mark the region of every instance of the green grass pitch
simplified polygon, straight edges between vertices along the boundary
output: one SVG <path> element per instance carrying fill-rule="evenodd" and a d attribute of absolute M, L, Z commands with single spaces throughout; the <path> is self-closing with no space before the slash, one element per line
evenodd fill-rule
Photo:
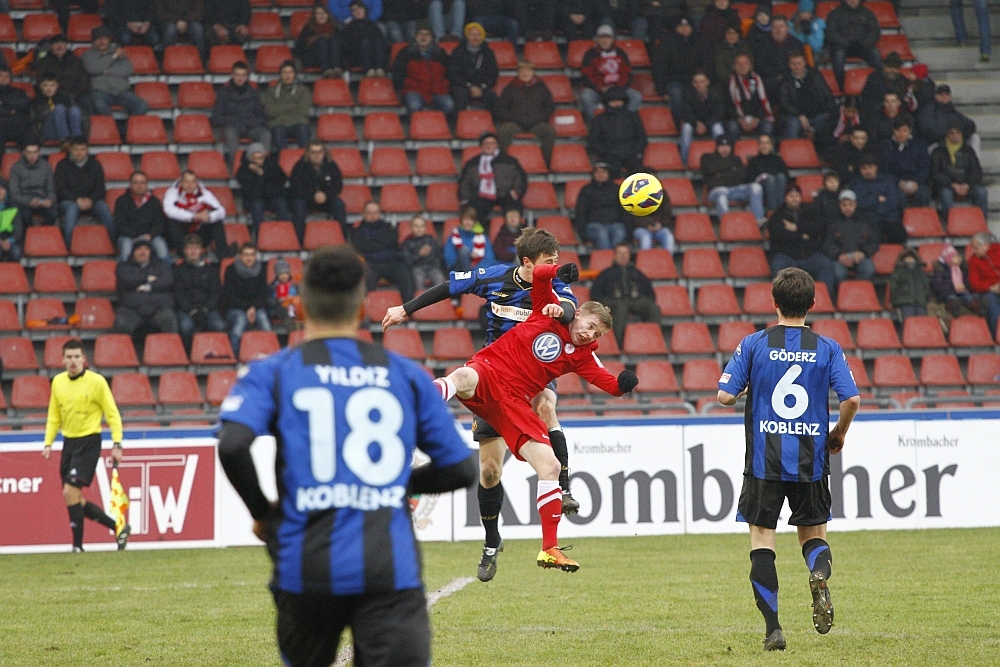
<path fill-rule="evenodd" d="M 762 653 L 763 622 L 754 605 L 749 579 L 748 536 L 740 535 L 578 539 L 571 554 L 582 566 L 576 574 L 540 570 L 534 563 L 538 541 L 508 541 L 496 579 L 487 585 L 476 581 L 433 606 L 434 665 L 740 665 L 1000 665 L 1000 596 L 996 584 L 1000 529 L 863 532 L 830 535 L 835 567 L 831 584 L 837 624 L 827 637 L 813 632 L 805 567 L 794 535 L 779 534 L 778 558 L 780 613 L 789 647 L 782 655 Z M 0 664 L 6 667 L 64 665 L 277 666 L 271 600 L 265 587 L 269 566 L 263 548 L 16 556 L 0 556 Z M 424 544 L 425 578 L 430 590 L 461 576 L 474 576 L 480 545 L 468 542 Z"/>

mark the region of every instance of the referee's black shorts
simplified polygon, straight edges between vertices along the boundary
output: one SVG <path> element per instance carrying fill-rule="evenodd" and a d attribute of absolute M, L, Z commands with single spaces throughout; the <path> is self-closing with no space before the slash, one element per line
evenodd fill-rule
<path fill-rule="evenodd" d="M 472 426 L 473 440 L 476 442 L 503 437 L 493 427 L 480 417 L 476 416 L 473 421 Z M 555 394 L 556 388 L 556 382 L 552 381 L 546 386 Z"/>
<path fill-rule="evenodd" d="M 278 591 L 274 592 L 277 614 L 277 639 L 283 662 L 290 667 L 328 667 L 335 662 L 340 639 L 345 627 L 351 627 L 354 644 L 354 664 L 369 667 L 427 667 L 430 660 L 430 628 L 423 589 L 410 589 L 401 591 L 350 596 L 316 595 L 300 595 Z"/>
<path fill-rule="evenodd" d="M 791 513 L 788 523 L 794 526 L 809 526 L 827 523 L 831 518 L 831 498 L 828 476 L 816 482 L 793 482 L 766 480 L 759 479 L 751 475 L 745 475 L 738 505 L 737 519 L 762 528 L 775 529 L 785 499 L 787 497 Z"/>
<path fill-rule="evenodd" d="M 97 433 L 77 438 L 64 437 L 60 466 L 60 472 L 63 483 L 80 488 L 90 486 L 100 457 L 102 441 L 101 433 Z"/>

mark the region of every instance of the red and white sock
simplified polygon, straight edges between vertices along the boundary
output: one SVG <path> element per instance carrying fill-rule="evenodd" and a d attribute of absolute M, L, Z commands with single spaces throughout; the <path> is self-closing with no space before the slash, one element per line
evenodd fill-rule
<path fill-rule="evenodd" d="M 562 515 L 562 493 L 557 480 L 539 480 L 537 484 L 537 507 L 541 520 L 543 537 L 542 542 L 542 551 L 558 546 L 557 529 Z"/>
<path fill-rule="evenodd" d="M 439 390 L 444 401 L 448 401 L 457 394 L 457 390 L 452 380 L 447 377 L 434 379 L 434 384 Z"/>

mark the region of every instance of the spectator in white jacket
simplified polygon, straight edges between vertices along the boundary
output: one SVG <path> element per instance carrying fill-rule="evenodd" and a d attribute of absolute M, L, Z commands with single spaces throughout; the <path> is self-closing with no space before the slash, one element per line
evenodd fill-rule
<path fill-rule="evenodd" d="M 181 255 L 184 236 L 192 233 L 200 236 L 206 248 L 214 241 L 216 255 L 220 257 L 232 256 L 234 252 L 227 246 L 224 225 L 226 210 L 213 193 L 204 186 L 193 171 L 187 169 L 167 190 L 164 196 L 163 207 L 167 220 L 167 234 L 172 247 Z"/>

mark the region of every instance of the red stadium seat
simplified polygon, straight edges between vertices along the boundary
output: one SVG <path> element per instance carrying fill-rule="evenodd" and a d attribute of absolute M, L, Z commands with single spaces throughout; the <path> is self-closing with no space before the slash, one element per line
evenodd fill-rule
<path fill-rule="evenodd" d="M 115 120 L 110 116 L 91 115 L 90 122 L 89 144 L 93 146 L 109 146 L 121 144 L 121 139 Z"/>
<path fill-rule="evenodd" d="M 898 244 L 883 243 L 871 258 L 875 266 L 877 275 L 888 275 L 892 273 L 899 255 L 904 249 L 902 245 Z"/>
<path fill-rule="evenodd" d="M 575 97 L 571 81 L 565 74 L 546 74 L 539 77 L 544 84 L 548 87 L 556 104 L 575 104 Z"/>
<path fill-rule="evenodd" d="M 455 135 L 458 139 L 471 140 L 478 140 L 482 133 L 495 131 L 495 127 L 490 112 L 485 110 L 463 110 L 458 112 Z"/>
<path fill-rule="evenodd" d="M 863 320 L 858 323 L 857 334 L 857 346 L 863 350 L 875 350 L 898 349 L 902 347 L 901 343 L 892 320 L 879 318 Z"/>
<path fill-rule="evenodd" d="M 204 67 L 198 49 L 191 45 L 168 46 L 164 49 L 162 70 L 166 75 L 197 75 L 204 74 Z"/>
<path fill-rule="evenodd" d="M 344 178 L 363 178 L 368 174 L 362 158 L 360 152 L 357 148 L 332 148 L 329 152 L 330 159 L 334 161 L 340 169 Z"/>
<path fill-rule="evenodd" d="M 5 371 L 34 371 L 38 369 L 38 361 L 31 340 L 27 338 L 13 337 L 0 338 L 0 359 L 2 359 Z"/>
<path fill-rule="evenodd" d="M 531 210 L 548 210 L 559 209 L 559 204 L 554 187 L 551 182 L 543 181 L 529 181 L 527 190 L 521 201 L 521 205 L 525 208 Z"/>
<path fill-rule="evenodd" d="M 660 248 L 637 251 L 635 266 L 651 280 L 675 280 L 678 276 L 672 254 L 667 250 Z"/>
<path fill-rule="evenodd" d="M 241 363 L 246 363 L 263 358 L 280 350 L 279 342 L 276 334 L 272 331 L 248 331 L 241 336 L 240 345 L 239 359 Z"/>
<path fill-rule="evenodd" d="M 275 74 L 279 72 L 282 64 L 288 60 L 295 60 L 289 47 L 283 44 L 279 45 L 261 45 L 257 50 L 255 60 L 255 71 L 260 74 Z"/>
<path fill-rule="evenodd" d="M 654 172 L 673 171 L 684 171 L 684 166 L 679 151 L 676 144 L 672 142 L 658 142 L 648 144 L 643 155 L 643 165 Z"/>
<path fill-rule="evenodd" d="M 917 249 L 919 255 L 925 266 L 925 270 L 932 271 L 940 256 L 940 255 L 946 244 L 942 242 L 930 242 L 928 243 L 922 243 Z"/>
<path fill-rule="evenodd" d="M 665 193 L 669 199 L 673 207 L 697 207 L 699 203 L 690 179 L 686 178 L 667 178 L 660 179 Z"/>
<path fill-rule="evenodd" d="M 22 24 L 22 37 L 25 42 L 36 43 L 59 34 L 62 32 L 55 14 L 30 13 L 25 15 Z M 90 42 L 90 35 L 87 34 L 82 41 Z"/>
<path fill-rule="evenodd" d="M 18 37 L 16 28 L 9 14 L 5 13 L 0 15 L 0 42 L 18 42 Z"/>
<path fill-rule="evenodd" d="M 373 199 L 370 188 L 366 185 L 345 185 L 341 193 L 340 197 L 344 202 L 348 214 L 361 214 L 364 203 Z"/>
<path fill-rule="evenodd" d="M 855 349 L 855 345 L 848 327 L 846 321 L 838 319 L 821 319 L 811 322 L 810 326 L 816 334 L 830 338 L 837 342 L 844 351 L 851 351 Z"/>
<path fill-rule="evenodd" d="M 12 301 L 0 299 L 0 331 L 5 332 L 18 332 L 22 329 L 20 319 L 18 315 L 16 304 Z"/>
<path fill-rule="evenodd" d="M 583 39 L 581 40 L 574 40 L 569 42 L 567 52 L 567 61 L 568 67 L 575 69 L 579 69 L 582 65 L 583 58 L 587 51 L 595 45 L 592 39 Z"/>
<path fill-rule="evenodd" d="M 402 305 L 402 301 L 399 293 L 396 289 L 385 289 L 368 292 L 366 296 L 364 303 L 365 314 L 370 321 L 380 323 L 384 317 L 388 308 Z"/>
<path fill-rule="evenodd" d="M 537 69 L 561 69 L 565 67 L 562 57 L 559 52 L 558 46 L 555 42 L 549 41 L 531 41 L 525 43 L 523 54 L 524 59 L 531 61 Z"/>
<path fill-rule="evenodd" d="M 376 147 L 371 154 L 369 171 L 372 176 L 379 177 L 409 177 L 411 173 L 409 162 L 404 149 L 399 147 Z M 448 154 L 446 164 L 450 162 L 454 175 L 454 166 L 448 149 L 444 149 Z"/>
<path fill-rule="evenodd" d="M 399 102 L 390 79 L 383 77 L 366 77 L 360 82 L 358 92 L 358 104 L 361 106 L 399 106 Z"/>
<path fill-rule="evenodd" d="M 193 151 L 188 154 L 187 167 L 196 173 L 201 180 L 228 180 L 228 172 L 222 155 L 217 151 L 212 150 L 210 151 Z"/>
<path fill-rule="evenodd" d="M 133 173 L 134 169 L 131 158 L 127 153 L 115 152 L 103 152 L 98 153 L 94 156 L 101 165 L 103 169 L 106 181 L 128 181 Z M 148 117 L 135 116 L 131 118 L 153 119 L 160 122 L 162 129 L 162 120 L 157 117 L 147 116 Z M 147 142 L 137 142 L 140 143 L 149 143 Z"/>
<path fill-rule="evenodd" d="M 238 62 L 246 62 L 248 59 L 242 47 L 238 45 L 216 45 L 211 47 L 208 62 L 208 69 L 209 73 L 222 75 L 223 74 L 228 75 L 232 70 L 234 64 Z"/>
<path fill-rule="evenodd" d="M 783 139 L 780 144 L 779 153 L 790 169 L 807 169 L 818 168 L 820 164 L 813 142 L 808 139 Z"/>
<path fill-rule="evenodd" d="M 27 228 L 25 234 L 24 255 L 29 258 L 36 257 L 65 257 L 68 253 L 61 230 L 54 226 L 36 226 Z"/>
<path fill-rule="evenodd" d="M 679 322 L 673 326 L 670 339 L 670 351 L 675 354 L 713 354 L 717 351 L 707 325 L 703 322 Z"/>
<path fill-rule="evenodd" d="M 343 245 L 345 241 L 340 223 L 334 220 L 319 220 L 307 222 L 304 238 L 303 247 L 305 250 L 312 251 L 327 245 Z"/>
<path fill-rule="evenodd" d="M 341 78 L 335 78 L 333 79 L 318 79 L 313 85 L 313 105 L 317 107 L 354 107 L 354 101 L 347 83 Z"/>
<path fill-rule="evenodd" d="M 676 242 L 682 244 L 705 243 L 714 243 L 718 240 L 714 231 L 710 217 L 703 213 L 681 213 L 675 217 L 674 234 Z"/>
<path fill-rule="evenodd" d="M 886 34 L 881 36 L 876 45 L 877 48 L 883 60 L 892 52 L 896 52 L 904 62 L 911 62 L 917 60 L 911 49 L 906 34 L 896 33 L 898 34 Z"/>
<path fill-rule="evenodd" d="M 725 274 L 718 251 L 714 248 L 692 248 L 684 252 L 681 271 L 681 275 L 687 279 L 710 280 L 720 280 L 724 278 Z"/>
<path fill-rule="evenodd" d="M 406 137 L 398 114 L 386 112 L 377 112 L 364 115 L 363 138 L 369 141 L 403 141 Z M 367 81 L 372 79 L 363 79 Z"/>
<path fill-rule="evenodd" d="M 910 359 L 903 355 L 883 355 L 875 358 L 872 380 L 874 385 L 881 388 L 890 387 L 915 387 L 918 383 Z"/>
<path fill-rule="evenodd" d="M 645 394 L 675 394 L 680 391 L 672 364 L 663 360 L 641 360 L 636 366 L 635 372 L 640 382 L 635 391 Z"/>
<path fill-rule="evenodd" d="M 558 239 L 560 246 L 574 246 L 578 244 L 574 229 L 572 224 L 568 218 L 564 216 L 542 216 L 536 220 L 536 227 L 550 232 Z"/>
<path fill-rule="evenodd" d="M 75 293 L 78 289 L 72 269 L 68 264 L 56 262 L 46 262 L 38 265 L 35 270 L 34 279 L 34 291 L 40 293 Z"/>
<path fill-rule="evenodd" d="M 322 114 L 317 120 L 317 138 L 325 142 L 357 142 L 357 134 L 353 119 L 350 114 L 340 113 Z"/>
<path fill-rule="evenodd" d="M 976 206 L 970 206 L 966 207 L 958 206 L 954 206 L 949 210 L 947 224 L 947 232 L 948 236 L 955 236 L 968 237 L 980 232 L 987 232 L 988 228 L 981 209 Z"/>
<path fill-rule="evenodd" d="M 631 323 L 626 326 L 623 347 L 623 352 L 628 355 L 666 355 L 668 351 L 660 326 L 656 323 Z"/>
<path fill-rule="evenodd" d="M 463 294 L 460 301 L 459 309 L 463 320 L 468 321 L 478 321 L 479 313 L 485 301 L 477 295 L 469 294 Z"/>
<path fill-rule="evenodd" d="M 719 380 L 722 371 L 715 359 L 696 359 L 684 362 L 682 373 L 682 389 L 686 392 L 717 392 Z"/>
<path fill-rule="evenodd" d="M 198 81 L 192 82 L 183 82 L 178 85 L 178 106 L 181 110 L 198 109 L 211 109 L 214 105 L 216 97 L 213 86 L 210 82 Z"/>
<path fill-rule="evenodd" d="M 546 164 L 539 145 L 533 143 L 531 144 L 515 144 L 510 146 L 507 151 L 507 154 L 517 160 L 521 166 L 528 175 L 536 175 L 547 174 L 549 170 Z M 552 160 L 554 167 L 556 162 L 555 150 L 554 148 Z M 582 146 L 577 146 L 585 155 L 585 151 Z"/>
<path fill-rule="evenodd" d="M 639 114 L 646 132 L 650 136 L 678 136 L 678 131 L 672 113 L 668 107 L 643 107 L 639 109 Z"/>
<path fill-rule="evenodd" d="M 65 335 L 61 336 L 54 336 L 46 339 L 45 341 L 42 366 L 47 369 L 63 369 L 62 354 L 62 346 L 65 343 L 76 338 L 72 336 Z"/>
<path fill-rule="evenodd" d="M 14 262 L 4 262 L 0 264 L 0 294 L 5 295 L 26 295 L 31 291 L 26 274 L 20 263 Z"/>
<path fill-rule="evenodd" d="M 755 332 L 756 328 L 752 322 L 742 321 L 729 321 L 720 323 L 718 334 L 718 347 L 721 352 L 728 354 L 732 354 L 741 341 L 747 336 Z"/>
<path fill-rule="evenodd" d="M 499 69 L 504 70 L 512 70 L 516 68 L 517 56 L 513 44 L 505 40 L 489 42 L 488 46 L 494 53 Z"/>
<path fill-rule="evenodd" d="M 73 229 L 70 248 L 70 254 L 74 256 L 107 256 L 116 254 L 106 228 L 101 225 L 79 225 Z"/>
<path fill-rule="evenodd" d="M 291 14 L 289 25 L 289 34 L 292 39 L 297 39 L 305 26 L 311 18 L 311 11 L 296 11 Z M 266 0 L 261 0 L 268 5 L 271 4 Z"/>
<path fill-rule="evenodd" d="M 773 302 L 771 282 L 761 282 L 759 283 L 753 283 L 747 286 L 744 292 L 744 296 L 743 311 L 749 315 L 760 315 L 775 316 L 775 308 Z"/>
<path fill-rule="evenodd" d="M 981 354 L 969 355 L 967 366 L 968 382 L 972 385 L 978 385 L 995 386 L 1000 385 L 1000 355 L 993 353 Z"/>
<path fill-rule="evenodd" d="M 107 298 L 95 297 L 84 297 L 76 301 L 75 314 L 81 319 L 77 327 L 81 330 L 110 330 L 114 323 L 114 313 L 110 302 Z"/>
<path fill-rule="evenodd" d="M 612 265 L 613 257 L 613 249 L 604 249 L 602 250 L 593 250 L 589 257 L 589 270 L 598 273 L 608 268 Z"/>
<path fill-rule="evenodd" d="M 903 224 L 911 238 L 939 238 L 945 236 L 937 211 L 930 207 L 910 207 L 903 210 Z"/>
<path fill-rule="evenodd" d="M 166 406 L 187 405 L 200 405 L 203 401 L 197 378 L 193 373 L 185 371 L 174 371 L 161 374 L 159 381 L 159 403 Z"/>
<path fill-rule="evenodd" d="M 445 116 L 442 111 L 417 111 L 410 115 L 409 138 L 414 141 L 448 141 L 453 138 Z"/>
<path fill-rule="evenodd" d="M 140 170 L 144 172 L 151 181 L 174 181 L 180 177 L 180 170 L 178 161 L 175 153 L 168 151 L 151 151 L 142 153 L 140 166 Z"/>
<path fill-rule="evenodd" d="M 693 171 L 700 171 L 701 165 L 701 157 L 705 154 L 714 153 L 716 149 L 716 145 L 715 141 L 709 140 L 695 140 L 690 144 L 688 159 L 688 167 Z"/>
<path fill-rule="evenodd" d="M 126 334 L 105 334 L 98 336 L 95 342 L 93 364 L 101 369 L 114 368 L 135 368 L 139 366 L 139 361 L 135 351 L 131 337 Z"/>
<path fill-rule="evenodd" d="M 762 242 L 760 228 L 752 213 L 745 211 L 734 211 L 720 215 L 720 237 L 722 241 L 732 243 L 758 243 Z"/>
<path fill-rule="evenodd" d="M 838 290 L 837 310 L 854 313 L 863 312 L 880 311 L 881 307 L 875 292 L 873 284 L 869 281 L 857 280 L 848 280 L 840 282 Z"/>
<path fill-rule="evenodd" d="M 217 370 L 208 374 L 206 393 L 206 397 L 209 404 L 215 406 L 220 404 L 225 399 L 236 380 L 236 371 L 232 370 Z"/>
<path fill-rule="evenodd" d="M 141 373 L 119 373 L 113 376 L 111 383 L 111 390 L 116 402 L 119 407 L 151 407 L 156 403 L 148 376 Z"/>
<path fill-rule="evenodd" d="M 174 120 L 174 140 L 181 144 L 215 144 L 214 133 L 207 116 L 195 114 L 180 114 Z"/>
<path fill-rule="evenodd" d="M 14 378 L 11 397 L 11 407 L 18 409 L 43 409 L 48 407 L 50 396 L 50 384 L 48 378 L 41 376 L 26 376 Z"/>
<path fill-rule="evenodd" d="M 558 396 L 581 396 L 585 394 L 585 389 L 580 377 L 574 373 L 569 373 L 556 379 L 556 392 Z"/>
<path fill-rule="evenodd" d="M 834 313 L 835 311 L 828 289 L 824 283 L 817 282 L 815 289 L 815 305 L 811 312 L 813 315 L 828 314 Z"/>
<path fill-rule="evenodd" d="M 159 81 L 149 81 L 145 82 L 137 82 L 134 87 L 135 94 L 144 100 L 152 110 L 168 110 L 172 111 L 174 107 L 173 99 L 167 84 Z"/>
<path fill-rule="evenodd" d="M 444 328 L 435 330 L 433 336 L 433 344 L 431 356 L 437 359 L 446 360 L 467 360 L 475 354 L 475 350 L 469 330 L 464 328 Z"/>
<path fill-rule="evenodd" d="M 587 127 L 579 110 L 575 109 L 557 109 L 553 114 L 550 121 L 556 131 L 556 136 L 561 138 L 584 137 L 588 135 Z"/>
<path fill-rule="evenodd" d="M 285 40 L 285 32 L 280 15 L 276 12 L 266 12 L 252 12 L 249 25 L 250 35 L 253 40 Z"/>
<path fill-rule="evenodd" d="M 623 50 L 628 57 L 633 68 L 639 68 L 650 67 L 651 63 L 643 41 L 636 39 L 624 39 L 616 41 L 615 46 Z"/>
<path fill-rule="evenodd" d="M 457 183 L 449 183 L 433 183 L 428 185 L 426 193 L 426 206 L 428 211 L 433 212 L 445 212 L 452 213 L 458 211 L 459 205 Z"/>
<path fill-rule="evenodd" d="M 734 278 L 757 278 L 766 279 L 770 277 L 770 268 L 763 250 L 760 246 L 734 247 L 729 254 L 729 275 Z"/>
<path fill-rule="evenodd" d="M 993 343 L 985 319 L 981 317 L 968 315 L 954 318 L 951 322 L 949 328 L 949 344 L 953 347 L 991 347 Z"/>
<path fill-rule="evenodd" d="M 920 384 L 926 386 L 960 386 L 965 384 L 965 380 L 962 375 L 958 360 L 954 355 L 948 354 L 924 355 L 921 361 Z"/>
<path fill-rule="evenodd" d="M 411 320 L 419 322 L 447 322 L 456 320 L 456 312 L 449 299 L 445 299 L 416 311 L 411 316 Z"/>
<path fill-rule="evenodd" d="M 705 284 L 698 290 L 696 308 L 697 314 L 705 316 L 737 316 L 742 313 L 732 285 L 722 284 Z"/>
<path fill-rule="evenodd" d="M 558 174 L 567 174 L 590 173 L 593 169 L 583 144 L 568 144 L 564 143 L 554 146 L 551 162 L 551 172 Z"/>
<path fill-rule="evenodd" d="M 943 348 L 947 346 L 941 326 L 937 318 L 930 316 L 913 316 L 905 319 L 903 333 L 903 345 L 907 348 Z"/>
<path fill-rule="evenodd" d="M 383 334 L 382 344 L 385 349 L 396 353 L 413 360 L 422 362 L 426 356 L 420 334 L 417 330 L 406 328 L 391 328 Z"/>
<path fill-rule="evenodd" d="M 387 213 L 416 213 L 421 211 L 421 207 L 416 189 L 411 183 L 395 183 L 383 185 L 380 198 L 383 211 Z"/>
<path fill-rule="evenodd" d="M 239 223 L 224 223 L 225 235 L 227 244 L 235 243 L 238 247 L 251 241 L 249 228 L 245 224 Z"/>
<path fill-rule="evenodd" d="M 67 36 L 70 42 L 90 42 L 93 29 L 103 24 L 102 18 L 96 14 L 81 14 L 71 14 L 68 25 Z M 26 41 L 29 38 L 25 36 Z"/>
<path fill-rule="evenodd" d="M 820 69 L 819 71 L 823 77 L 834 97 L 841 97 L 843 94 L 839 85 L 836 79 L 836 76 L 832 69 Z"/>
<path fill-rule="evenodd" d="M 849 70 L 845 71 L 845 79 L 843 89 L 843 94 L 848 97 L 856 97 L 860 95 L 863 89 L 868 77 L 874 70 L 871 68 L 866 67 L 862 68 Z"/>
<path fill-rule="evenodd" d="M 893 3 L 885 0 L 870 0 L 865 3 L 866 7 L 874 13 L 881 28 L 901 28 Z"/>
<path fill-rule="evenodd" d="M 149 366 L 163 367 L 188 365 L 189 361 L 179 334 L 167 333 L 154 333 L 147 335 L 143 357 L 143 364 Z"/>
<path fill-rule="evenodd" d="M 613 335 L 603 335 L 598 341 L 598 346 L 597 353 L 602 357 L 613 357 L 620 356 L 621 352 L 619 348 L 616 340 Z"/>
<path fill-rule="evenodd" d="M 228 334 L 221 332 L 198 332 L 193 336 L 191 351 L 191 362 L 196 365 L 206 365 L 235 364 L 236 358 L 231 347 Z"/>
<path fill-rule="evenodd" d="M 590 180 L 580 179 L 567 181 L 564 185 L 564 208 L 571 210 L 575 209 L 580 190 L 590 182 Z"/>

